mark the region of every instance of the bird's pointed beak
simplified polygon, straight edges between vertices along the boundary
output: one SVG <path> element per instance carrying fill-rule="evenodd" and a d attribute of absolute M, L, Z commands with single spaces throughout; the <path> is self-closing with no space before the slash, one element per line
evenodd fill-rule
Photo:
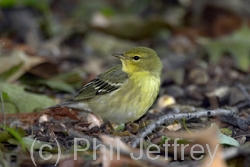
<path fill-rule="evenodd" d="M 114 53 L 111 55 L 120 59 L 125 59 L 124 53 Z"/>

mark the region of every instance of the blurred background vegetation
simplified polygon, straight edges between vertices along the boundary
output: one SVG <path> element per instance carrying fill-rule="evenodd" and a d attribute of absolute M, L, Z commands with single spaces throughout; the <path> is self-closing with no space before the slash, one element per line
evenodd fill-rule
<path fill-rule="evenodd" d="M 109 55 L 114 52 L 122 52 L 129 48 L 136 46 L 146 46 L 154 49 L 162 59 L 164 66 L 162 78 L 163 86 L 169 83 L 184 85 L 188 82 L 186 74 L 189 65 L 196 66 L 206 71 L 212 65 L 223 64 L 245 73 L 249 72 L 250 59 L 249 55 L 250 35 L 249 23 L 250 9 L 250 1 L 238 0 L 219 0 L 145 0 L 141 1 L 131 0 L 124 1 L 106 0 L 94 0 L 90 1 L 84 0 L 45 0 L 41 1 L 33 0 L 0 0 L 0 88 L 3 93 L 3 97 L 6 102 L 6 112 L 28 112 L 47 107 L 58 102 L 36 94 L 43 94 L 63 100 L 68 98 L 95 76 L 119 62 L 120 61 Z M 208 81 L 194 79 L 199 74 L 193 73 L 188 77 L 195 80 L 194 84 L 201 84 Z M 27 101 L 20 104 L 20 99 Z M 29 105 L 23 105 L 29 100 Z"/>
<path fill-rule="evenodd" d="M 72 155 L 74 137 L 80 137 L 78 133 L 89 138 L 112 133 L 105 126 L 101 127 L 93 126 L 88 123 L 96 121 L 89 116 L 78 118 L 78 112 L 70 109 L 62 108 L 50 111 L 45 108 L 70 98 L 85 84 L 101 73 L 113 66 L 121 62 L 110 55 L 115 52 L 121 52 L 136 46 L 145 46 L 154 49 L 160 57 L 163 63 L 162 82 L 159 95 L 153 107 L 140 120 L 115 128 L 128 133 L 134 137 L 141 130 L 149 130 L 144 126 L 152 120 L 170 114 L 188 113 L 197 114 L 202 110 L 222 108 L 236 111 L 237 115 L 233 115 L 226 121 L 234 126 L 222 123 L 218 142 L 217 135 L 202 135 L 205 127 L 209 126 L 210 121 L 218 122 L 218 119 L 207 118 L 177 121 L 172 124 L 167 123 L 154 130 L 153 134 L 147 136 L 144 146 L 154 143 L 161 146 L 168 138 L 169 132 L 178 131 L 182 133 L 188 132 L 194 139 L 182 142 L 193 145 L 195 140 L 202 143 L 207 141 L 216 148 L 210 150 L 217 150 L 219 142 L 224 146 L 215 157 L 214 166 L 222 166 L 217 162 L 224 161 L 225 155 L 229 155 L 229 166 L 249 166 L 249 132 L 247 131 L 249 122 L 250 60 L 249 52 L 250 46 L 250 0 L 129 0 L 123 1 L 107 0 L 0 0 L 0 121 L 4 126 L 0 126 L 0 166 L 33 166 L 30 156 L 32 153 L 23 150 L 34 150 L 30 146 L 34 141 L 36 151 L 45 143 L 52 145 L 54 149 L 45 151 L 56 153 L 55 141 L 59 140 L 63 153 L 70 156 L 72 161 L 67 161 L 69 157 L 62 157 L 59 166 L 84 166 L 96 166 L 101 160 L 94 164 L 88 162 L 93 155 L 93 151 L 83 153 L 78 162 L 74 161 Z M 178 163 L 174 162 L 171 166 L 195 166 L 194 159 L 187 155 L 187 159 Z M 242 146 L 233 151 L 236 155 L 226 152 L 230 145 L 237 147 Z M 48 166 L 49 161 L 42 159 L 40 166 Z M 130 166 L 138 166 L 138 161 L 132 161 Z M 123 166 L 129 162 L 124 160 L 119 162 Z M 161 155 L 169 151 L 162 148 Z M 111 145 L 110 139 L 106 139 L 107 145 Z M 105 156 L 102 163 L 107 165 Z M 86 144 L 80 144 L 81 148 L 85 148 Z M 129 146 L 130 141 L 124 138 Z M 170 150 L 171 156 L 176 154 Z M 240 124 L 245 126 L 242 131 Z M 197 131 L 190 133 L 189 129 Z M 125 151 L 133 152 L 130 148 Z M 238 120 L 233 120 L 237 116 Z M 38 137 L 39 142 L 35 142 Z"/>

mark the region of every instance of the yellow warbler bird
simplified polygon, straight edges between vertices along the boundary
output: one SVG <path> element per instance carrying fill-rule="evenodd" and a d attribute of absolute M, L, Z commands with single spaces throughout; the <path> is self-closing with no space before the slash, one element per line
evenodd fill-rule
<path fill-rule="evenodd" d="M 65 106 L 71 108 L 90 111 L 99 116 L 105 121 L 109 121 L 113 123 L 125 123 L 137 120 L 146 113 L 155 100 L 159 91 L 160 83 L 160 77 L 162 69 L 162 62 L 154 50 L 144 47 L 136 47 L 126 51 L 123 53 L 114 53 L 113 55 L 121 60 L 122 64 L 118 65 L 99 75 L 83 87 L 76 96 L 69 100 L 52 107 Z"/>

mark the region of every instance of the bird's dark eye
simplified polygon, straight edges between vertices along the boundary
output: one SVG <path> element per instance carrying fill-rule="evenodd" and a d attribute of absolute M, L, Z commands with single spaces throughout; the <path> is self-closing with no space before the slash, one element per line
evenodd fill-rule
<path fill-rule="evenodd" d="M 139 60 L 141 58 L 138 56 L 134 56 L 133 59 L 135 60 Z"/>

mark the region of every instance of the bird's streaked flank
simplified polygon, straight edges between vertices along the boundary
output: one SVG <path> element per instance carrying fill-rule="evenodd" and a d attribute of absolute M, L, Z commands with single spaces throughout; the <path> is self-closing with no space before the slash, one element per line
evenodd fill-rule
<path fill-rule="evenodd" d="M 144 47 L 135 47 L 123 53 L 114 53 L 113 56 L 117 57 L 121 60 L 122 64 L 118 65 L 99 75 L 83 87 L 75 97 L 63 103 L 50 107 L 66 106 L 71 108 L 90 111 L 101 117 L 105 121 L 109 121 L 113 123 L 125 123 L 137 120 L 143 115 L 144 115 L 149 108 L 154 102 L 159 91 L 160 83 L 160 77 L 162 69 L 162 62 L 154 50 Z"/>

